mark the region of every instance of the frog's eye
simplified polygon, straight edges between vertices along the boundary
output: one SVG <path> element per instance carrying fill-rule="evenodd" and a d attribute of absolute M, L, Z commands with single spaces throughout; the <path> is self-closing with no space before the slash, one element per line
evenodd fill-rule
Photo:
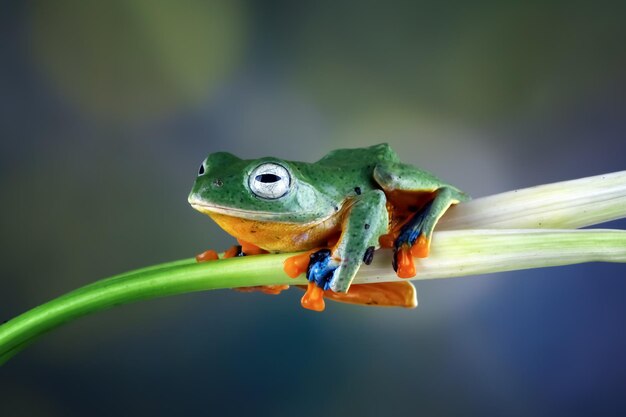
<path fill-rule="evenodd" d="M 205 162 L 207 161 L 203 161 L 199 168 L 198 175 L 199 176 L 203 175 L 206 171 L 205 170 Z"/>
<path fill-rule="evenodd" d="M 289 191 L 291 184 L 291 178 L 287 169 L 281 165 L 274 163 L 264 163 L 253 170 L 249 178 L 249 186 L 252 192 L 257 196 L 266 199 L 277 199 L 284 196 Z"/>

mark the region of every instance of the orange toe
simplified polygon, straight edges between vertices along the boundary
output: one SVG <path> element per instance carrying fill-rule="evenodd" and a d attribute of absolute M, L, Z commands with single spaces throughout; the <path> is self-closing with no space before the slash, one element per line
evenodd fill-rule
<path fill-rule="evenodd" d="M 382 248 L 393 248 L 395 243 L 395 237 L 393 234 L 389 233 L 390 234 L 385 234 L 380 236 L 379 239 L 379 243 Z"/>
<path fill-rule="evenodd" d="M 320 312 L 325 309 L 324 294 L 324 290 L 316 285 L 314 282 L 309 282 L 306 292 L 301 300 L 301 304 L 303 308 Z"/>
<path fill-rule="evenodd" d="M 416 271 L 415 267 L 411 253 L 411 249 L 407 246 L 403 245 L 400 249 L 397 254 L 397 276 L 401 278 L 411 278 L 416 275 Z"/>
<path fill-rule="evenodd" d="M 283 268 L 286 274 L 291 278 L 295 278 L 307 271 L 309 265 L 311 253 L 312 253 L 318 249 L 307 251 L 307 252 L 289 257 L 284 262 Z"/>
<path fill-rule="evenodd" d="M 232 246 L 232 247 L 225 251 L 223 257 L 225 259 L 235 257 L 239 254 L 241 249 L 240 246 Z"/>
<path fill-rule="evenodd" d="M 244 254 L 248 256 L 253 255 L 265 254 L 269 252 L 251 243 L 244 241 L 240 239 L 237 239 L 238 243 L 241 245 L 241 249 Z"/>
<path fill-rule="evenodd" d="M 423 258 L 428 257 L 430 244 L 429 240 L 422 234 L 414 244 L 411 248 L 411 253 L 414 257 Z"/>
<path fill-rule="evenodd" d="M 219 259 L 219 257 L 216 251 L 212 250 L 208 250 L 198 255 L 195 258 L 197 262 L 199 262 L 210 261 Z"/>

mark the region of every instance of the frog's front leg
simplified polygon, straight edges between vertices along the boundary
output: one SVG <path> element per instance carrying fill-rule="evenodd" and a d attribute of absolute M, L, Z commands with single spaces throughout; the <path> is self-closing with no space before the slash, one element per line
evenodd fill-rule
<path fill-rule="evenodd" d="M 325 307 L 323 299 L 323 291 L 328 289 L 341 293 L 347 292 L 354 277 L 363 262 L 367 263 L 371 262 L 373 252 L 379 245 L 379 236 L 387 232 L 389 222 L 385 194 L 379 190 L 373 190 L 359 196 L 353 200 L 343 220 L 341 234 L 337 243 L 332 249 L 322 249 L 311 254 L 307 274 L 309 284 L 306 292 L 301 301 L 303 307 L 321 312 Z"/>

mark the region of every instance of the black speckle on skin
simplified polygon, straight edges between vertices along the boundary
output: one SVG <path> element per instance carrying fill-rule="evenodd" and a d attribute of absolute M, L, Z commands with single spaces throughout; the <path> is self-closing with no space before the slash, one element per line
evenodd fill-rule
<path fill-rule="evenodd" d="M 367 229 L 365 230 L 369 229 L 370 225 L 366 223 L 364 226 L 364 229 Z"/>
<path fill-rule="evenodd" d="M 373 259 L 374 253 L 374 246 L 371 246 L 367 248 L 365 253 L 363 257 L 363 263 L 367 264 L 365 265 L 370 265 Z"/>
<path fill-rule="evenodd" d="M 361 195 L 361 188 L 359 187 L 355 187 L 354 190 L 357 195 Z"/>
<path fill-rule="evenodd" d="M 335 206 L 334 209 L 336 211 L 340 210 L 339 209 L 338 206 Z"/>
<path fill-rule="evenodd" d="M 213 185 L 217 187 L 222 187 L 223 185 L 223 181 L 219 178 L 215 178 L 213 181 Z"/>

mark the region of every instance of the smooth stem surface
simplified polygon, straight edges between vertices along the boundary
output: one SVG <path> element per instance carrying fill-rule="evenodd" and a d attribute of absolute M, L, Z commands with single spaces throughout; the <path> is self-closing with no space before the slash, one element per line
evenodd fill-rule
<path fill-rule="evenodd" d="M 286 276 L 283 270 L 283 261 L 294 254 L 287 253 L 234 258 L 197 264 L 193 258 L 133 271 L 96 282 L 62 296 L 29 311 L 0 326 L 0 365 L 40 335 L 64 323 L 85 315 L 117 305 L 152 298 L 205 290 L 275 284 L 302 284 L 306 282 L 303 277 L 294 280 Z M 417 262 L 418 272 L 416 279 L 440 278 L 595 261 L 614 262 L 626 262 L 626 231 L 608 230 L 564 230 L 469 230 L 440 232 L 434 235 L 431 256 Z M 398 280 L 390 265 L 390 250 L 377 251 L 372 265 L 361 268 L 354 283 L 378 282 Z"/>
<path fill-rule="evenodd" d="M 512 229 L 517 228 L 540 229 L 550 228 L 559 229 L 571 229 L 584 227 L 626 217 L 626 170 L 596 176 L 536 186 L 497 194 L 472 200 L 451 208 L 437 225 L 437 230 L 482 229 Z"/>
<path fill-rule="evenodd" d="M 597 229 L 579 230 L 508 229 L 494 230 L 441 231 L 434 235 L 430 257 L 422 259 L 414 259 L 418 273 L 414 279 L 431 279 L 455 277 L 515 270 L 566 265 L 589 262 L 619 262 L 626 263 L 626 231 Z M 371 266 L 364 266 L 354 282 L 362 283 L 395 280 L 399 280 L 389 268 L 391 261 L 391 251 L 378 251 Z"/>
<path fill-rule="evenodd" d="M 129 272 L 96 282 L 71 292 L 39 306 L 15 318 L 0 326 L 0 361 L 12 357 L 12 350 L 34 337 L 73 319 L 114 306 L 140 300 L 197 291 L 244 286 L 265 285 L 277 283 L 282 269 L 282 262 L 288 254 L 257 257 L 237 258 L 199 264 L 193 259 L 182 260 Z M 288 283 L 291 279 L 285 276 L 282 281 Z"/>

